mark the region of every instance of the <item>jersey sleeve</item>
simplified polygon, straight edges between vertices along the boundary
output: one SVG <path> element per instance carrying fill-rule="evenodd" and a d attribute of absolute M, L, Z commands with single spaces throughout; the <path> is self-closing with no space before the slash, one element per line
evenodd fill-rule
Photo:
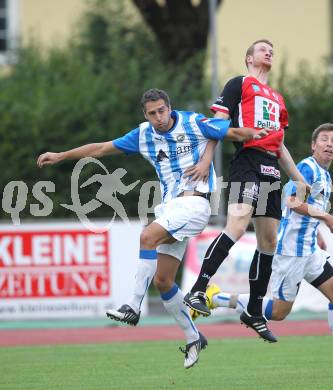
<path fill-rule="evenodd" d="M 301 162 L 297 164 L 297 168 L 304 178 L 306 182 L 310 185 L 312 185 L 314 181 L 314 173 L 311 167 L 307 164 L 303 162 Z M 287 195 L 292 196 L 290 195 L 295 195 L 297 189 L 295 183 L 292 181 L 289 182 L 293 184 L 291 185 L 290 186 L 288 182 L 287 189 Z"/>
<path fill-rule="evenodd" d="M 230 120 L 226 120 L 219 118 L 207 118 L 202 115 L 198 115 L 196 118 L 196 122 L 202 133 L 204 137 L 208 139 L 221 140 L 225 137 L 228 131 L 230 124 Z"/>
<path fill-rule="evenodd" d="M 114 146 L 118 149 L 124 152 L 124 153 L 129 154 L 139 153 L 139 142 L 140 128 L 135 128 L 135 129 L 131 131 L 123 136 L 112 141 Z"/>
<path fill-rule="evenodd" d="M 221 94 L 210 108 L 213 113 L 220 112 L 227 114 L 231 116 L 233 112 L 241 101 L 242 87 L 243 80 L 243 76 L 239 76 L 232 79 L 227 82 Z"/>

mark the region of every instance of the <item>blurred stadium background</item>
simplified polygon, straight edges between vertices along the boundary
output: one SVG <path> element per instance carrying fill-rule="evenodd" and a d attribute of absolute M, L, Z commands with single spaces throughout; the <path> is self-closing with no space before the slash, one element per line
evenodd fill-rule
<path fill-rule="evenodd" d="M 0 165 L 2 170 L 0 181 L 0 331 L 1 345 L 11 345 L 7 331 L 24 329 L 97 328 L 116 326 L 104 318 L 105 308 L 123 303 L 132 291 L 142 220 L 138 214 L 138 202 L 142 185 L 155 179 L 153 169 L 139 157 L 104 158 L 103 163 L 110 173 L 120 167 L 128 170 L 123 182 L 129 184 L 140 178 L 140 184 L 125 196 L 119 196 L 131 221 L 130 228 L 119 219 L 103 234 L 92 233 L 82 225 L 74 212 L 60 205 L 72 203 L 71 176 L 75 162 L 68 162 L 41 170 L 36 168 L 36 157 L 45 150 L 60 151 L 86 143 L 110 140 L 133 128 L 143 120 L 139 100 L 145 90 L 154 87 L 168 90 L 174 108 L 197 111 L 209 114 L 208 107 L 226 80 L 234 75 L 245 73 L 244 54 L 249 44 L 261 37 L 274 42 L 275 56 L 271 82 L 285 97 L 290 116 L 290 127 L 286 136 L 286 143 L 296 161 L 309 154 L 310 134 L 320 123 L 333 122 L 333 0 L 250 0 L 181 0 L 0 0 Z M 256 244 L 250 231 L 239 244 L 214 280 L 228 291 L 248 291 L 247 270 Z M 325 319 L 327 301 L 307 285 L 303 285 L 290 320 Z M 186 289 L 190 286 L 208 242 L 204 235 L 192 241 L 178 281 Z M 155 290 L 150 288 L 148 299 L 144 301 L 142 326 L 170 324 Z M 87 217 L 99 226 L 109 223 L 115 214 L 110 207 L 101 202 Z M 45 382 L 24 387 L 23 379 L 32 379 L 27 370 L 13 382 L 14 374 L 0 384 L 3 389 L 44 388 Z M 222 228 L 225 197 L 221 197 L 218 217 L 213 217 L 208 231 L 213 235 Z M 96 183 L 78 191 L 82 205 L 94 199 L 100 185 Z M 233 151 L 233 145 L 225 145 L 219 154 L 223 168 L 221 174 L 228 176 L 228 163 Z M 82 183 L 96 173 L 105 174 L 96 164 L 88 164 L 82 171 L 78 181 Z M 232 312 L 220 312 L 208 321 L 213 324 L 238 320 Z M 310 379 L 301 384 L 296 382 L 289 388 L 329 388 L 319 378 L 315 387 Z M 172 378 L 161 384 L 142 382 L 139 388 L 172 388 Z M 97 382 L 86 387 L 80 381 L 64 388 L 105 388 Z M 206 382 L 197 385 L 181 384 L 177 378 L 175 388 L 202 388 Z M 18 350 L 17 360 L 25 367 L 30 358 Z M 323 227 L 330 251 L 333 255 L 332 235 Z M 108 388 L 130 388 L 131 382 L 121 385 Z M 236 389 L 238 385 L 227 384 L 225 389 Z M 4 349 L 2 357 L 14 352 Z M 149 199 L 150 209 L 153 201 L 152 193 Z M 10 337 L 20 339 L 14 331 Z M 281 350 L 281 357 L 289 353 Z"/>

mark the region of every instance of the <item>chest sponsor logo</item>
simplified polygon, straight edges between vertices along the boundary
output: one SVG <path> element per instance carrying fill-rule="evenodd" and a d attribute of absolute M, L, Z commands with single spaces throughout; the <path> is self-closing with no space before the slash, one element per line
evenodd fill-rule
<path fill-rule="evenodd" d="M 169 159 L 169 158 L 165 152 L 161 149 L 160 149 L 156 159 L 157 162 L 160 162 L 164 160 L 165 159 Z"/>
<path fill-rule="evenodd" d="M 177 137 L 177 141 L 179 142 L 183 142 L 185 138 L 185 135 L 183 134 L 179 134 Z"/>
<path fill-rule="evenodd" d="M 161 162 L 167 160 L 173 160 L 178 158 L 181 156 L 185 156 L 192 153 L 192 151 L 198 146 L 195 144 L 185 144 L 187 145 L 177 146 L 176 149 L 172 151 L 168 151 L 168 155 L 164 150 L 160 149 L 156 157 L 156 162 Z"/>
<path fill-rule="evenodd" d="M 261 173 L 264 175 L 271 176 L 280 179 L 280 171 L 274 167 L 273 166 L 269 166 L 261 165 Z"/>
<path fill-rule="evenodd" d="M 267 98 L 260 96 L 255 96 L 255 121 L 254 125 L 258 128 L 268 128 L 278 130 L 280 127 L 280 123 L 279 118 L 280 114 L 279 109 L 279 104 Z"/>

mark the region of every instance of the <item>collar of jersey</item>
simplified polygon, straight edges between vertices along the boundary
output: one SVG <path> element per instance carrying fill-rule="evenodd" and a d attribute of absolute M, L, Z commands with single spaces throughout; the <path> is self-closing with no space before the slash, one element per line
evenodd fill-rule
<path fill-rule="evenodd" d="M 167 136 L 168 135 L 177 127 L 179 119 L 179 113 L 177 111 L 173 110 L 171 113 L 171 117 L 174 119 L 174 123 L 173 125 L 168 131 L 164 132 L 157 131 L 155 128 L 153 128 L 155 132 L 159 135 Z"/>
<path fill-rule="evenodd" d="M 255 80 L 255 82 L 259 84 L 264 88 L 272 89 L 269 86 L 269 85 L 263 83 L 254 76 L 250 75 L 246 75 L 248 76 L 245 76 L 245 78 L 253 78 L 251 79 Z"/>
<path fill-rule="evenodd" d="M 317 166 L 325 171 L 328 171 L 328 168 L 321 166 L 313 156 L 313 155 L 310 157 L 312 160 Z"/>

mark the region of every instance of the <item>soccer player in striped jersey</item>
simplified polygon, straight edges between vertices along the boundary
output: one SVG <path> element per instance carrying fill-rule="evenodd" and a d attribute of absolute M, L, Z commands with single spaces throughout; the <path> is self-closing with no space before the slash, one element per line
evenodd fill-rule
<path fill-rule="evenodd" d="M 333 216 L 328 213 L 330 206 L 329 201 L 332 183 L 328 170 L 333 158 L 333 123 L 324 123 L 314 130 L 312 137 L 312 156 L 306 158 L 297 164 L 298 169 L 312 188 L 305 204 L 298 199 L 295 184 L 291 181 L 284 187 L 284 204 L 282 218 L 279 229 L 277 249 L 272 264 L 271 284 L 273 299 L 264 296 L 262 314 L 269 320 L 282 320 L 290 313 L 301 283 L 303 279 L 315 287 L 329 300 L 328 307 L 328 324 L 333 333 L 333 269 L 329 261 L 330 255 L 324 250 L 326 246 L 319 234 L 318 227 L 321 220 L 327 225 L 331 232 L 333 232 Z M 239 314 L 246 308 L 249 298 L 249 294 L 233 294 L 221 292 L 217 286 L 211 284 L 206 291 L 209 308 L 224 307 L 234 308 Z M 196 314 L 191 312 L 193 318 Z"/>
<path fill-rule="evenodd" d="M 200 180 L 190 181 L 184 175 L 186 169 L 197 163 L 203 156 L 209 140 L 223 140 L 244 141 L 267 136 L 268 132 L 264 129 L 259 132 L 250 128 L 229 128 L 230 121 L 217 118 L 208 119 L 199 113 L 171 110 L 169 96 L 163 90 L 154 89 L 144 92 L 141 102 L 146 121 L 122 137 L 112 141 L 85 145 L 62 153 L 44 153 L 38 159 L 38 167 L 59 162 L 66 159 L 80 159 L 86 157 L 99 157 L 123 152 L 127 154 L 139 153 L 150 162 L 155 169 L 160 182 L 162 198 L 162 204 L 156 207 L 155 213 L 157 218 L 143 230 L 140 236 L 140 249 L 134 296 L 132 301 L 116 310 L 108 310 L 107 315 L 111 318 L 134 325 L 139 321 L 141 302 L 153 277 L 155 285 L 159 291 L 165 308 L 175 319 L 185 333 L 186 340 L 184 368 L 190 368 L 198 361 L 199 353 L 207 344 L 205 337 L 197 330 L 190 317 L 188 309 L 183 301 L 184 296 L 175 282 L 175 276 L 184 254 L 187 239 L 200 233 L 207 225 L 210 215 L 209 193 L 215 190 L 216 177 L 212 163 L 210 167 L 207 181 Z"/>

